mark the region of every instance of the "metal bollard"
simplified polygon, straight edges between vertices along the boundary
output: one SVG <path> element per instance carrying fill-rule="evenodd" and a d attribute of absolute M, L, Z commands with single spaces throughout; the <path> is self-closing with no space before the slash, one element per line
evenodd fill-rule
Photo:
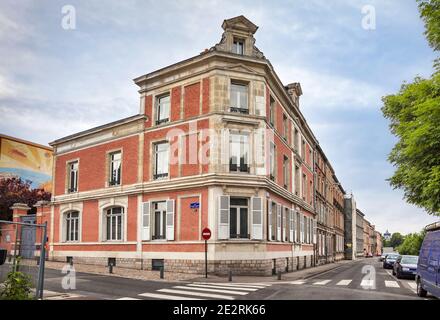
<path fill-rule="evenodd" d="M 163 265 L 160 269 L 160 279 L 164 279 L 164 268 Z"/>
<path fill-rule="evenodd" d="M 232 282 L 232 271 L 229 271 L 229 275 L 228 280 L 230 282 Z"/>
<path fill-rule="evenodd" d="M 109 273 L 112 274 L 113 272 L 113 265 L 111 262 L 109 265 Z"/>
<path fill-rule="evenodd" d="M 277 276 L 278 280 L 281 280 L 282 273 L 280 272 L 282 271 L 278 271 L 278 275 Z"/>

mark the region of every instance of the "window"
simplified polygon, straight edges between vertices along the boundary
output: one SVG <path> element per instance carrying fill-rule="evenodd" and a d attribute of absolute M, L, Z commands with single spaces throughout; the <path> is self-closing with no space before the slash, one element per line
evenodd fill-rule
<path fill-rule="evenodd" d="M 78 161 L 76 161 L 68 164 L 68 193 L 73 193 L 78 191 L 78 169 L 79 165 Z"/>
<path fill-rule="evenodd" d="M 110 168 L 109 177 L 109 185 L 112 186 L 116 186 L 121 184 L 121 159 L 122 161 L 121 152 L 119 151 L 117 152 L 111 153 L 109 156 L 110 163 L 109 170 Z"/>
<path fill-rule="evenodd" d="M 283 174 L 284 188 L 288 189 L 289 183 L 289 158 L 286 156 L 284 156 L 283 163 Z"/>
<path fill-rule="evenodd" d="M 298 148 L 298 146 L 299 132 L 297 128 L 295 128 L 294 133 L 294 149 L 297 153 L 299 151 Z"/>
<path fill-rule="evenodd" d="M 248 135 L 244 134 L 230 134 L 230 172 L 249 172 L 249 142 Z"/>
<path fill-rule="evenodd" d="M 272 202 L 271 209 L 272 215 L 271 227 L 272 225 L 271 236 L 272 234 L 271 240 L 276 240 L 277 238 L 277 218 L 278 214 L 277 209 L 277 204 L 274 202 Z"/>
<path fill-rule="evenodd" d="M 242 198 L 230 198 L 230 238 L 232 239 L 236 238 L 237 239 L 250 238 L 248 230 L 248 199 Z"/>
<path fill-rule="evenodd" d="M 233 44 L 233 53 L 241 55 L 245 54 L 244 53 L 244 40 L 240 39 L 234 39 Z"/>
<path fill-rule="evenodd" d="M 302 196 L 304 201 L 306 198 L 306 191 L 307 185 L 306 180 L 306 176 L 307 175 L 303 174 L 302 183 Z"/>
<path fill-rule="evenodd" d="M 273 127 L 275 123 L 275 101 L 273 97 L 271 95 L 270 97 L 270 118 L 269 120 L 271 125 L 272 123 Z"/>
<path fill-rule="evenodd" d="M 153 205 L 153 217 L 154 221 L 153 240 L 162 239 L 166 239 L 166 201 L 161 201 L 163 202 L 154 202 Z"/>
<path fill-rule="evenodd" d="M 106 240 L 111 241 L 121 241 L 122 239 L 122 229 L 123 223 L 122 225 L 123 213 L 124 209 L 121 207 L 114 207 L 112 208 L 107 210 L 106 213 Z"/>
<path fill-rule="evenodd" d="M 311 179 L 309 182 L 309 194 L 310 204 L 312 204 L 312 200 L 313 196 L 312 197 L 313 183 Z"/>
<path fill-rule="evenodd" d="M 160 143 L 154 144 L 154 172 L 153 179 L 155 180 L 164 178 L 168 177 L 169 157 L 169 145 L 167 142 L 164 142 Z"/>
<path fill-rule="evenodd" d="M 245 114 L 249 114 L 248 101 L 248 86 L 244 84 L 235 83 L 231 83 L 231 87 L 230 98 L 231 104 L 230 106 L 231 112 L 237 112 Z"/>
<path fill-rule="evenodd" d="M 286 208 L 284 209 L 283 222 L 283 233 L 284 231 L 283 237 L 284 241 L 288 242 L 289 241 L 290 227 L 290 209 Z"/>
<path fill-rule="evenodd" d="M 299 196 L 300 186 L 300 170 L 298 166 L 295 166 L 295 195 Z"/>
<path fill-rule="evenodd" d="M 274 143 L 271 143 L 270 146 L 270 179 L 273 181 L 275 181 L 276 163 L 276 147 Z"/>
<path fill-rule="evenodd" d="M 296 240 L 298 243 L 301 242 L 301 216 L 299 212 L 297 212 L 296 215 Z"/>
<path fill-rule="evenodd" d="M 286 115 L 284 113 L 283 116 L 283 136 L 284 140 L 288 141 L 287 140 L 288 134 L 288 119 Z"/>
<path fill-rule="evenodd" d="M 302 146 L 301 155 L 303 160 L 305 160 L 305 140 L 302 140 Z"/>
<path fill-rule="evenodd" d="M 70 242 L 79 241 L 79 212 L 75 211 L 73 211 L 65 214 L 65 223 L 66 229 L 65 240 L 66 242 Z"/>
<path fill-rule="evenodd" d="M 169 121 L 170 113 L 170 96 L 171 95 L 167 94 L 161 96 L 157 98 L 156 123 L 157 125 L 165 123 Z"/>

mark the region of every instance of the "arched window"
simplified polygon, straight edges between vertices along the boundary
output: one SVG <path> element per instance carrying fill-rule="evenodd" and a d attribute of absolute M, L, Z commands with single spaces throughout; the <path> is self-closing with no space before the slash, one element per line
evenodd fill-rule
<path fill-rule="evenodd" d="M 121 241 L 123 238 L 123 234 L 122 230 L 123 226 L 123 221 L 124 207 L 114 207 L 106 210 L 105 218 L 106 228 L 106 240 L 111 241 Z"/>
<path fill-rule="evenodd" d="M 80 217 L 79 216 L 79 212 L 77 211 L 71 211 L 66 213 L 65 214 L 65 224 L 66 228 L 65 239 L 66 242 L 70 242 L 79 241 L 79 225 L 80 227 L 79 221 Z"/>

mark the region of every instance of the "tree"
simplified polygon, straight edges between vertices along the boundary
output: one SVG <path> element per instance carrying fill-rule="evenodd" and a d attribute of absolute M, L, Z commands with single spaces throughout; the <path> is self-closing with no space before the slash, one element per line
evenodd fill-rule
<path fill-rule="evenodd" d="M 31 207 L 35 211 L 33 207 L 38 201 L 42 200 L 49 201 L 51 198 L 51 194 L 41 189 L 31 189 L 31 181 L 24 181 L 20 178 L 8 178 L 6 179 L 0 179 L 0 220 L 12 220 L 12 210 L 9 208 L 15 203 L 24 203 Z"/>
<path fill-rule="evenodd" d="M 398 232 L 394 233 L 393 233 L 390 240 L 389 241 L 389 246 L 395 248 L 396 248 L 401 245 L 404 241 L 404 237 Z"/>
<path fill-rule="evenodd" d="M 408 234 L 410 235 L 405 236 L 405 240 L 403 242 L 397 249 L 398 253 L 404 255 L 419 255 L 420 249 L 423 242 L 425 236 L 425 232 L 423 231 L 419 233 Z"/>
<path fill-rule="evenodd" d="M 384 97 L 382 111 L 385 117 L 390 120 L 390 130 L 399 139 L 387 159 L 396 167 L 394 174 L 389 180 L 392 187 L 402 189 L 404 193 L 404 198 L 410 203 L 426 209 L 429 214 L 440 215 L 440 77 L 440 65 L 437 60 L 437 70 L 428 80 L 417 76 L 412 83 L 404 83 L 398 93 Z M 418 0 L 420 13 L 425 23 L 425 34 L 431 47 L 436 51 L 440 50 L 440 0 Z"/>

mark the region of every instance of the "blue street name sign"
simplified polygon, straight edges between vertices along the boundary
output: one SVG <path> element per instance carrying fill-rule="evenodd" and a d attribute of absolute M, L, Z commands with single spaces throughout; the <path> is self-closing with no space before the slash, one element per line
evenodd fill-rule
<path fill-rule="evenodd" d="M 198 202 L 192 202 L 194 203 L 190 203 L 190 208 L 193 209 L 199 209 L 200 205 L 200 203 Z"/>

